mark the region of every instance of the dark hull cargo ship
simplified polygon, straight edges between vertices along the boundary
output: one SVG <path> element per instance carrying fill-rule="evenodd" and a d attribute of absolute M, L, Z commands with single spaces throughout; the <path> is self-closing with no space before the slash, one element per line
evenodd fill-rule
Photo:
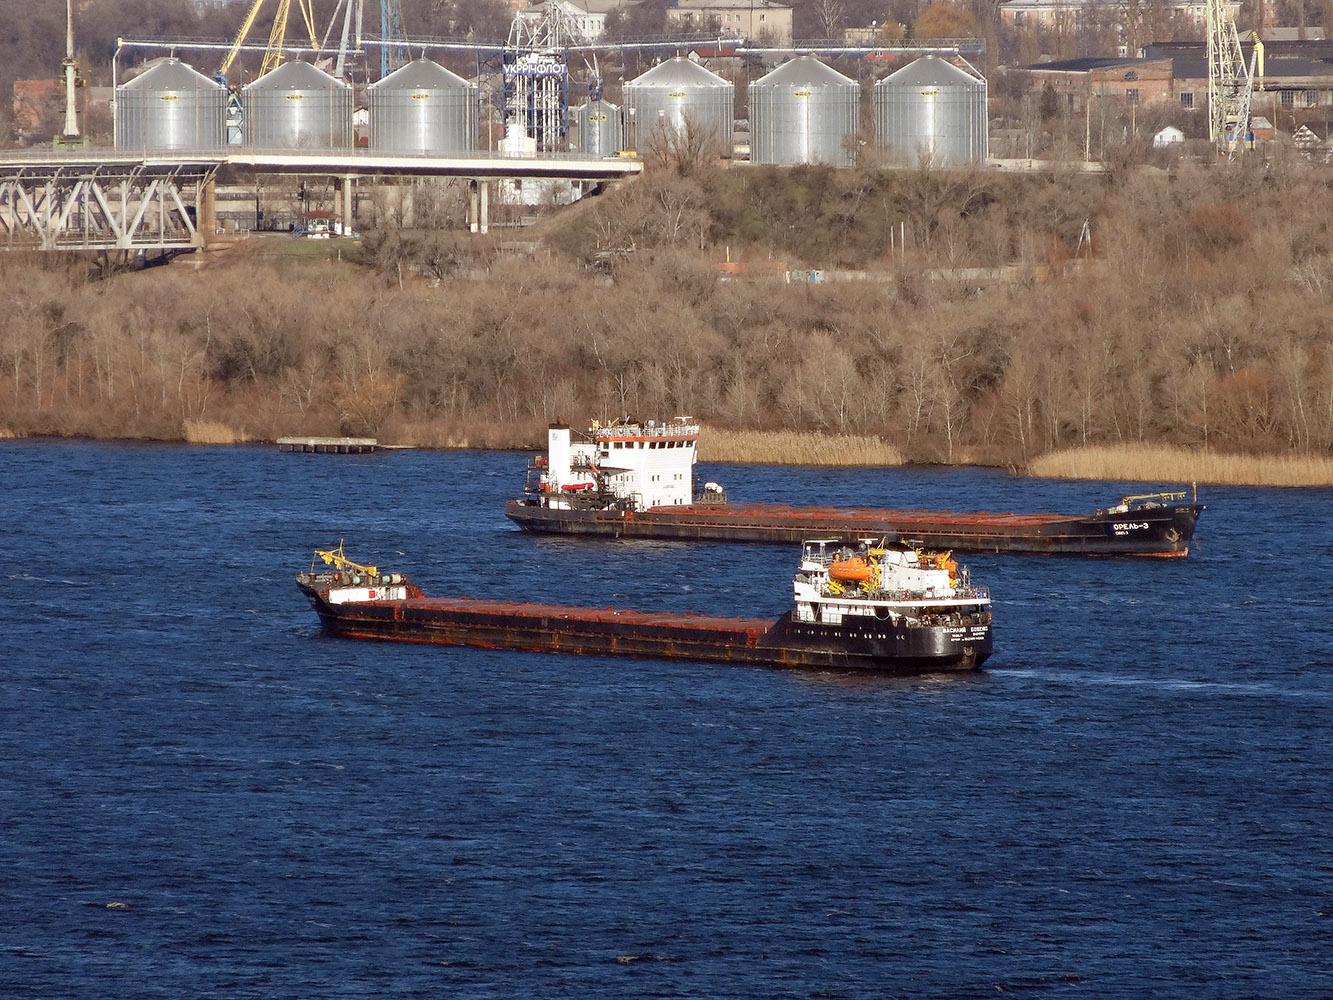
<path fill-rule="evenodd" d="M 299 573 L 296 581 L 330 634 L 344 637 L 553 652 L 632 656 L 749 665 L 871 671 L 900 674 L 966 671 L 978 668 L 992 653 L 991 602 L 987 588 L 973 586 L 967 572 L 946 556 L 931 556 L 904 547 L 843 546 L 839 542 L 807 541 L 794 583 L 795 608 L 777 621 L 426 596 L 402 574 L 379 574 L 377 567 L 352 563 L 339 548 L 315 553 L 332 569 Z"/>
<path fill-rule="evenodd" d="M 925 548 L 988 553 L 1097 556 L 1186 557 L 1203 504 L 1186 501 L 1183 491 L 1123 497 L 1109 507 L 1082 515 L 1046 513 L 1002 513 L 819 507 L 730 503 L 720 485 L 708 482 L 696 499 L 692 491 L 698 427 L 684 418 L 661 423 L 594 426 L 583 441 L 572 442 L 569 427 L 555 424 L 549 430 L 547 456 L 537 456 L 529 466 L 524 498 L 507 502 L 504 513 L 521 528 L 534 532 L 615 537 L 721 541 L 797 542 L 817 535 L 851 541 L 870 536 L 900 539 Z"/>

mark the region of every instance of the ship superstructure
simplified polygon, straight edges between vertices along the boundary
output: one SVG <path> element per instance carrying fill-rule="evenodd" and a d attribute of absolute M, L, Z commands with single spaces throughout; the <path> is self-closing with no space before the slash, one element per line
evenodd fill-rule
<path fill-rule="evenodd" d="M 562 422 L 549 425 L 547 456 L 537 456 L 529 465 L 525 492 L 542 505 L 554 509 L 639 509 L 690 505 L 692 499 L 693 475 L 699 427 L 686 416 L 664 421 L 624 421 L 603 425 L 597 422 L 576 441 L 570 427 Z"/>
<path fill-rule="evenodd" d="M 991 599 L 987 588 L 973 586 L 968 570 L 953 560 L 951 552 L 927 553 L 911 547 L 864 539 L 854 547 L 835 539 L 805 541 L 800 566 L 794 579 L 795 621 L 838 625 L 858 619 L 875 619 L 909 627 L 946 625 L 961 627 L 989 624 Z"/>

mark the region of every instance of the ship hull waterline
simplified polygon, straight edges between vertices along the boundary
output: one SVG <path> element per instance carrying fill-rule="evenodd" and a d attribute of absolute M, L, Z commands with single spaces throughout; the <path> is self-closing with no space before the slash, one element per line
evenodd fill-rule
<path fill-rule="evenodd" d="M 706 541 L 790 543 L 817 536 L 849 541 L 871 536 L 911 540 L 927 548 L 979 553 L 1186 558 L 1202 504 L 1185 504 L 1124 514 L 1102 513 L 1086 516 L 999 514 L 970 514 L 790 507 L 759 504 L 654 508 L 647 511 L 557 508 L 518 500 L 506 503 L 505 515 L 529 532 L 626 538 Z"/>
<path fill-rule="evenodd" d="M 775 621 L 497 603 L 470 599 L 412 598 L 408 600 L 330 604 L 326 592 L 300 585 L 328 633 L 340 637 L 545 652 L 638 657 L 754 666 L 861 671 L 906 675 L 977 670 L 993 652 L 990 623 L 946 626 L 908 627 L 874 619 L 834 626 L 794 621 L 790 611 Z"/>

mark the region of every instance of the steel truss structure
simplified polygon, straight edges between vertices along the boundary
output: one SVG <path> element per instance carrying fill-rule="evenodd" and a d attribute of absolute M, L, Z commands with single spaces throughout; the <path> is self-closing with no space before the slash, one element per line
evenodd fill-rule
<path fill-rule="evenodd" d="M 143 250 L 202 247 L 197 214 L 219 163 L 154 163 L 141 161 L 132 163 L 0 165 L 0 250 Z"/>
<path fill-rule="evenodd" d="M 1206 13 L 1209 115 L 1209 138 L 1214 145 L 1228 153 L 1244 148 L 1249 127 L 1255 63 L 1253 52 L 1247 69 L 1234 18 L 1225 0 L 1207 0 Z"/>

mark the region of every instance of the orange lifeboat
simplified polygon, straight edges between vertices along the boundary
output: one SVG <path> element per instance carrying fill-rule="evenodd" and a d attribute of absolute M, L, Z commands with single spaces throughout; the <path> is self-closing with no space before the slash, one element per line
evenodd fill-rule
<path fill-rule="evenodd" d="M 831 578 L 844 582 L 864 583 L 870 580 L 873 572 L 872 564 L 867 558 L 858 556 L 843 560 L 833 561 L 829 567 L 829 574 Z"/>

